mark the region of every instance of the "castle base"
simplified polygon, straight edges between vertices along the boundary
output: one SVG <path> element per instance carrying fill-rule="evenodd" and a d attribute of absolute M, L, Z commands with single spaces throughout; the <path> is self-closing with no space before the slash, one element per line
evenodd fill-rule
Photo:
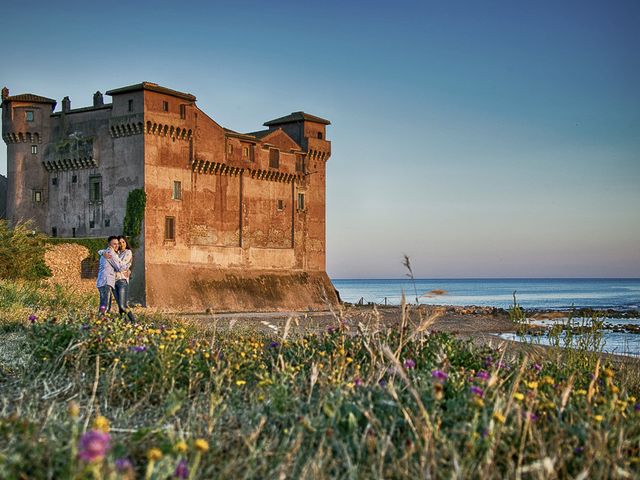
<path fill-rule="evenodd" d="M 145 274 L 146 280 L 146 302 L 147 306 L 164 310 L 182 312 L 249 312 L 326 310 L 338 304 L 337 294 L 326 272 L 301 272 L 222 270 L 189 265 L 147 265 Z"/>

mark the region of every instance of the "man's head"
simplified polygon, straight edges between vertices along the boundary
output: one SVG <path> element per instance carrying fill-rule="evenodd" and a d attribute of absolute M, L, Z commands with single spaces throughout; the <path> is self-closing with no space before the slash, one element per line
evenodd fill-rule
<path fill-rule="evenodd" d="M 113 249 L 117 251 L 118 249 L 119 244 L 118 237 L 116 236 L 110 236 L 108 239 L 108 246 Z"/>

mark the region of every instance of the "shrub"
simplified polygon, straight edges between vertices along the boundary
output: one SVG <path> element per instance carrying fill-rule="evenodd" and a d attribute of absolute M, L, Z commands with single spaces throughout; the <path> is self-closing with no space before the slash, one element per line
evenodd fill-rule
<path fill-rule="evenodd" d="M 12 230 L 3 219 L 0 223 L 0 278 L 9 279 L 25 279 L 32 280 L 52 275 L 44 261 L 44 254 L 46 250 L 46 237 L 42 234 L 35 231 L 30 223 L 19 223 Z"/>

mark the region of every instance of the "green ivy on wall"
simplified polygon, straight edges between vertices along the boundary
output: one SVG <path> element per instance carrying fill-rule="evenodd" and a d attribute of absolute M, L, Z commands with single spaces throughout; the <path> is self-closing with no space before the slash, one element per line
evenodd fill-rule
<path fill-rule="evenodd" d="M 126 204 L 126 210 L 123 227 L 123 233 L 128 239 L 132 248 L 137 248 L 139 245 L 139 238 L 146 205 L 146 194 L 143 189 L 136 189 L 129 192 Z"/>

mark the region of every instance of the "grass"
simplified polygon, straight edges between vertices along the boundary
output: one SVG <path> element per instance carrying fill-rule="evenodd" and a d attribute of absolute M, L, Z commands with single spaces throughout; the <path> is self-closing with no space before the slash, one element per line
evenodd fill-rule
<path fill-rule="evenodd" d="M 339 314 L 325 332 L 300 335 L 290 321 L 274 333 L 182 324 L 169 317 L 141 315 L 134 326 L 120 319 L 95 316 L 93 300 L 33 284 L 0 280 L 0 478 L 499 478 L 634 477 L 640 473 L 640 405 L 637 401 L 638 382 L 628 370 L 587 351 L 573 351 L 573 361 L 564 362 L 560 350 L 542 359 L 502 352 L 440 333 L 429 333 L 430 318 L 420 317 L 420 310 L 405 306 L 396 328 L 386 328 L 373 313 L 356 334 L 346 331 Z"/>

